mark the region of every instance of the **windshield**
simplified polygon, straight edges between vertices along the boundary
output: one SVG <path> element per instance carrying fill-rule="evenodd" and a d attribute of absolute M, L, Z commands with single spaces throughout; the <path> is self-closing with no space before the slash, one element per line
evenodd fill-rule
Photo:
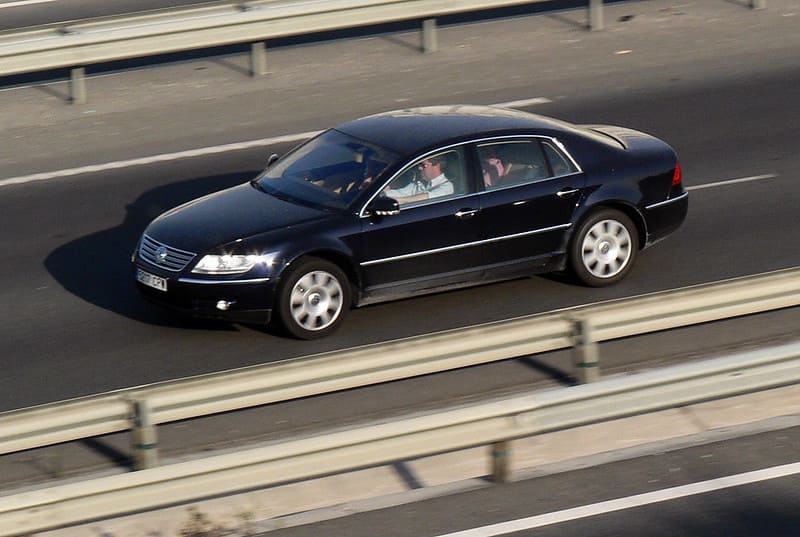
<path fill-rule="evenodd" d="M 255 180 L 260 188 L 273 195 L 300 203 L 322 206 L 333 209 L 344 209 L 375 181 L 391 162 L 395 162 L 399 157 L 390 151 L 332 129 L 300 146 L 286 155 L 266 170 Z"/>

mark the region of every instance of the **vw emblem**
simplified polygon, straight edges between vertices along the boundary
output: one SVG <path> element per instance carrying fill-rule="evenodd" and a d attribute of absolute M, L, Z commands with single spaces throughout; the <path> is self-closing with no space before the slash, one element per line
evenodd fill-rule
<path fill-rule="evenodd" d="M 167 247 L 161 246 L 156 249 L 155 254 L 156 261 L 157 263 L 161 263 L 165 261 L 168 255 Z"/>

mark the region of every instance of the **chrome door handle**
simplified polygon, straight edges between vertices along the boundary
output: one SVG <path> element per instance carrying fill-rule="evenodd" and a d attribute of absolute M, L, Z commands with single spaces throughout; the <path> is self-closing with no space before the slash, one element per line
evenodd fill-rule
<path fill-rule="evenodd" d="M 580 189 L 576 188 L 565 188 L 561 190 L 559 190 L 556 194 L 557 196 L 562 198 L 573 195 L 573 194 L 577 193 Z"/>
<path fill-rule="evenodd" d="M 455 213 L 456 217 L 460 218 L 464 218 L 471 217 L 478 213 L 479 211 L 480 210 L 466 209 L 462 209 Z"/>

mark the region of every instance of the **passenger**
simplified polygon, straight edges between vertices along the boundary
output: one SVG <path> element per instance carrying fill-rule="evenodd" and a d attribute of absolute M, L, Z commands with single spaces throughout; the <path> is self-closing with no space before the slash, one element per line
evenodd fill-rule
<path fill-rule="evenodd" d="M 444 160 L 438 157 L 432 157 L 421 162 L 418 166 L 420 172 L 420 176 L 419 180 L 414 180 L 407 185 L 398 189 L 391 189 L 387 187 L 384 191 L 386 196 L 396 199 L 400 204 L 404 204 L 444 196 L 452 195 L 454 192 L 454 185 L 445 175 L 443 170 Z"/>
<path fill-rule="evenodd" d="M 501 160 L 495 157 L 491 157 L 484 160 L 482 169 L 483 173 L 484 184 L 487 188 L 489 187 L 496 186 L 499 182 L 500 178 L 504 176 L 507 172 Z"/>

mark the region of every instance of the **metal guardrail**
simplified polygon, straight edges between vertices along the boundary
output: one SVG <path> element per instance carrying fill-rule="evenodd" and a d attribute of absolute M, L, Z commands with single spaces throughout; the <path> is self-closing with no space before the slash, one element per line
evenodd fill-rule
<path fill-rule="evenodd" d="M 71 22 L 61 25 L 49 25 L 19 30 L 0 32 L 0 76 L 64 68 L 71 69 L 70 95 L 74 103 L 86 102 L 85 65 L 234 44 L 251 43 L 251 75 L 266 74 L 266 51 L 264 40 L 408 20 L 422 19 L 422 51 L 433 52 L 438 48 L 436 33 L 436 18 L 447 15 L 538 3 L 548 0 L 248 0 L 217 3 L 196 7 L 171 9 Z M 590 29 L 603 28 L 603 0 L 587 0 Z M 766 0 L 750 0 L 751 7 L 765 7 Z"/>
<path fill-rule="evenodd" d="M 437 48 L 435 17 L 471 11 L 542 2 L 547 0 L 250 0 L 228 2 L 196 7 L 161 10 L 94 20 L 76 21 L 60 27 L 52 25 L 15 32 L 0 33 L 0 76 L 58 68 L 71 68 L 70 99 L 76 103 L 86 102 L 85 66 L 97 63 L 251 42 L 250 69 L 252 75 L 266 74 L 266 40 L 405 20 L 424 19 L 422 27 L 422 50 L 433 53 Z M 602 8 L 602 0 L 590 0 L 593 22 L 602 25 L 599 13 Z"/>
<path fill-rule="evenodd" d="M 377 423 L 346 430 L 333 430 L 311 437 L 135 472 L 53 487 L 0 498 L 0 537 L 27 534 L 31 532 L 252 489 L 477 446 L 495 444 L 496 449 L 508 450 L 510 440 L 577 426 L 800 382 L 800 342 L 694 363 L 608 379 L 595 383 L 461 406 L 386 423 Z"/>
<path fill-rule="evenodd" d="M 582 382 L 594 380 L 600 375 L 596 342 L 800 305 L 800 267 L 763 274 L 572 308 L 514 319 L 294 359 L 281 362 L 154 384 L 29 408 L 0 413 L 0 454 L 133 429 L 137 444 L 156 444 L 155 425 L 303 397 L 572 347 L 575 355 L 576 374 Z M 142 450 L 140 467 L 155 465 L 152 450 Z"/>

